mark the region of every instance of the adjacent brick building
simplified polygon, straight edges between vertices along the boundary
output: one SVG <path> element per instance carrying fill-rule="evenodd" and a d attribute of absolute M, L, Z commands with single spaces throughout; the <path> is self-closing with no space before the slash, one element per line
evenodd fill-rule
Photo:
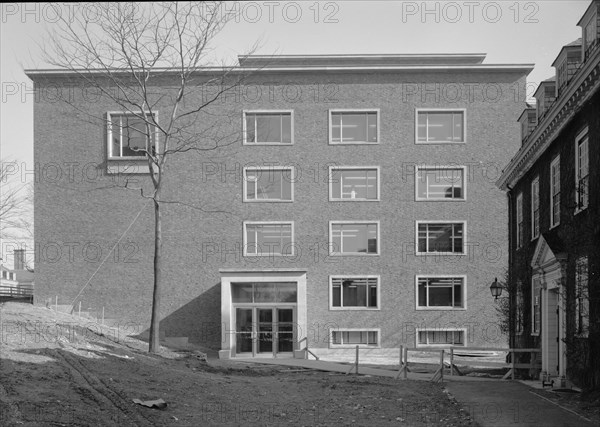
<path fill-rule="evenodd" d="M 193 342 L 220 350 L 220 356 L 287 356 L 308 343 L 315 353 L 335 357 L 361 344 L 372 355 L 396 355 L 398 346 L 506 346 L 506 339 L 499 331 L 489 284 L 507 270 L 507 209 L 504 193 L 494 186 L 502 167 L 519 147 L 519 117 L 525 103 L 525 81 L 533 66 L 483 64 L 485 54 L 448 55 L 353 55 L 242 57 L 235 73 L 250 73 L 242 85 L 210 105 L 187 130 L 200 139 L 215 131 L 227 142 L 221 149 L 172 157 L 163 194 L 164 204 L 163 226 L 165 258 L 161 328 L 168 337 L 187 337 Z M 57 71 L 29 70 L 38 95 L 34 113 L 35 196 L 36 301 L 50 300 L 104 313 L 105 318 L 129 328 L 148 325 L 152 292 L 153 216 L 152 206 L 136 191 L 114 188 L 127 178 L 148 189 L 148 177 L 131 144 L 140 138 L 130 127 L 135 120 L 100 95 L 87 93 L 77 75 Z M 151 80 L 158 120 L 168 115 L 169 72 Z M 197 90 L 184 100 L 188 110 L 201 103 L 211 88 L 202 86 L 216 71 L 208 69 L 197 71 Z M 70 103 L 56 102 L 55 92 L 69 96 Z"/>
<path fill-rule="evenodd" d="M 537 113 L 530 108 L 521 116 L 522 130 L 522 147 L 505 169 L 498 183 L 508 194 L 510 213 L 510 271 L 512 324 L 510 341 L 518 348 L 541 348 L 541 361 L 543 378 L 558 377 L 571 380 L 583 386 L 596 387 L 600 386 L 600 349 L 599 344 L 600 302 L 600 175 L 597 166 L 600 162 L 600 35 L 599 31 L 600 1 L 593 1 L 578 24 L 582 29 L 583 37 L 563 47 L 553 65 L 556 69 L 556 77 L 542 82 L 535 95 L 537 99 Z M 532 118 L 535 126 L 526 126 L 525 122 Z"/>

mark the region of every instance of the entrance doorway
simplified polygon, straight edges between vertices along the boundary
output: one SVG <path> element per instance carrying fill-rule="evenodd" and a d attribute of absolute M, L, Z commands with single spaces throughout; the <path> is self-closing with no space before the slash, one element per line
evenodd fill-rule
<path fill-rule="evenodd" d="M 292 356 L 296 340 L 295 327 L 295 307 L 254 306 L 256 307 L 236 307 L 235 314 L 235 354 L 241 356 L 247 355 L 254 357 L 263 356 L 272 357 L 283 356 L 288 357 Z"/>

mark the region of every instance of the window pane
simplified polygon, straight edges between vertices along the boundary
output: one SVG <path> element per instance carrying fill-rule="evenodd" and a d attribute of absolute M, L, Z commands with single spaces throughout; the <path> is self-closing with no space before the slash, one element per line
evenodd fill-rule
<path fill-rule="evenodd" d="M 331 175 L 332 183 L 332 198 L 339 199 L 373 200 L 377 198 L 377 171 L 372 169 L 355 169 L 351 170 L 333 170 Z"/>
<path fill-rule="evenodd" d="M 334 250 L 343 253 L 377 253 L 377 224 L 333 224 L 332 227 Z"/>
<path fill-rule="evenodd" d="M 427 291 L 426 280 L 424 284 L 421 279 L 420 281 L 419 279 L 418 292 L 418 306 L 422 307 L 426 307 L 427 306 L 426 293 Z"/>
<path fill-rule="evenodd" d="M 247 114 L 246 117 L 246 142 L 252 143 L 256 142 L 256 134 L 255 123 L 256 115 L 254 114 Z"/>
<path fill-rule="evenodd" d="M 454 285 L 454 307 L 461 308 L 463 307 L 462 285 Z"/>
<path fill-rule="evenodd" d="M 283 115 L 282 116 L 282 141 L 280 142 L 287 143 L 291 143 L 291 114 L 285 114 Z"/>
<path fill-rule="evenodd" d="M 427 138 L 427 114 L 425 113 L 419 113 L 418 116 L 417 132 L 418 136 L 418 141 L 421 142 L 426 142 Z"/>
<path fill-rule="evenodd" d="M 340 170 L 332 170 L 331 175 L 332 185 L 331 183 L 332 193 L 332 198 L 336 199 L 340 199 L 341 197 L 341 189 L 343 185 L 342 178 L 342 171 Z"/>
<path fill-rule="evenodd" d="M 246 225 L 247 233 L 247 254 L 255 253 L 267 255 L 278 254 L 282 254 L 287 255 L 292 253 L 291 236 L 291 225 L 287 224 L 273 224 L 251 225 Z M 256 235 L 256 242 L 253 240 Z M 256 243 L 256 249 L 253 248 Z"/>
<path fill-rule="evenodd" d="M 122 117 L 122 123 L 123 127 L 122 134 L 123 156 L 145 156 L 144 152 L 139 150 L 146 150 L 147 147 L 146 126 L 144 121 L 136 117 L 127 115 Z"/>
<path fill-rule="evenodd" d="M 418 141 L 425 142 L 460 142 L 464 141 L 463 117 L 463 112 L 421 112 L 418 117 Z"/>
<path fill-rule="evenodd" d="M 342 344 L 342 333 L 338 331 L 333 331 L 332 334 L 332 338 L 333 344 Z"/>
<path fill-rule="evenodd" d="M 373 112 L 335 112 L 331 114 L 332 120 L 332 142 L 377 142 L 377 113 Z"/>
<path fill-rule="evenodd" d="M 332 141 L 335 142 L 340 142 L 341 140 L 341 114 L 336 113 L 332 113 L 331 117 L 332 123 Z"/>
<path fill-rule="evenodd" d="M 440 142 L 452 142 L 453 128 L 452 130 L 453 120 L 453 115 L 446 113 L 428 113 L 428 127 L 429 141 Z"/>
<path fill-rule="evenodd" d="M 332 306 L 335 307 L 340 307 L 341 305 L 341 286 L 339 285 L 333 285 L 332 292 Z"/>
<path fill-rule="evenodd" d="M 278 292 L 278 296 L 277 298 L 278 302 L 297 302 L 297 288 L 295 283 L 277 283 Z"/>
<path fill-rule="evenodd" d="M 232 284 L 232 302 L 252 302 L 252 283 L 248 283 L 240 284 L 234 283 L 236 284 Z"/>
<path fill-rule="evenodd" d="M 282 142 L 281 121 L 281 115 L 264 115 L 260 114 L 262 115 L 257 115 L 256 121 L 257 131 L 257 142 Z"/>
<path fill-rule="evenodd" d="M 429 305 L 434 307 L 437 306 L 446 306 L 444 307 L 452 306 L 452 286 L 441 286 L 429 286 Z"/>
<path fill-rule="evenodd" d="M 375 285 L 369 285 L 368 306 L 371 307 L 377 307 L 377 299 L 378 301 L 377 294 L 377 286 Z"/>

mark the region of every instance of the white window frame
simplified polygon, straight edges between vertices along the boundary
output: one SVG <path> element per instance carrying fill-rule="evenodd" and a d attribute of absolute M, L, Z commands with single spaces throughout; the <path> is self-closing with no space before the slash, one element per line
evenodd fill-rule
<path fill-rule="evenodd" d="M 576 207 L 574 213 L 575 215 L 588 208 L 589 202 L 589 198 L 590 194 L 589 190 L 590 184 L 590 176 L 589 172 L 590 168 L 589 155 L 589 137 L 588 126 L 579 133 L 575 139 L 575 192 Z M 582 140 L 585 140 L 587 156 L 587 193 L 584 199 L 586 203 L 580 206 L 580 202 L 581 194 L 579 186 L 580 174 L 581 166 L 579 158 L 579 145 Z"/>
<path fill-rule="evenodd" d="M 465 311 L 467 308 L 467 275 L 457 275 L 449 274 L 443 275 L 430 274 L 426 275 L 415 275 L 415 307 L 417 311 Z M 444 306 L 419 306 L 419 279 L 427 279 L 429 278 L 443 278 L 462 279 L 462 307 Z"/>
<path fill-rule="evenodd" d="M 517 194 L 515 206 L 516 228 L 516 245 L 517 249 L 522 248 L 524 244 L 525 239 L 524 238 L 524 222 L 523 199 L 523 193 L 521 192 Z"/>
<path fill-rule="evenodd" d="M 381 280 L 379 275 L 329 275 L 329 310 L 334 311 L 379 311 L 381 308 Z M 343 306 L 337 307 L 333 305 L 333 279 L 377 279 L 377 286 L 376 284 L 377 291 L 377 298 L 376 307 L 363 307 Z M 343 292 L 341 298 L 341 302 L 343 305 Z"/>
<path fill-rule="evenodd" d="M 381 116 L 379 108 L 358 108 L 354 109 L 350 108 L 351 109 L 328 109 L 328 141 L 329 145 L 375 145 L 380 144 L 381 140 L 380 129 L 380 116 Z M 333 126 L 332 119 L 332 113 L 376 113 L 377 133 L 377 141 L 375 142 L 370 141 L 338 142 L 334 142 L 332 136 L 332 130 Z"/>
<path fill-rule="evenodd" d="M 415 328 L 415 346 L 418 347 L 467 347 L 467 328 L 454 327 L 448 328 Z M 460 344 L 436 343 L 431 344 L 429 343 L 423 344 L 419 343 L 419 336 L 420 332 L 463 332 L 463 343 L 461 346 Z"/>
<path fill-rule="evenodd" d="M 137 117 L 138 113 L 127 111 L 109 111 L 106 113 L 107 123 L 107 159 L 111 161 L 120 161 L 118 160 L 130 161 L 134 160 L 141 161 L 147 161 L 148 157 L 146 152 L 143 156 L 113 156 L 112 149 L 112 122 L 113 116 L 130 116 Z M 158 152 L 159 136 L 159 131 L 157 126 L 150 125 L 154 127 L 154 147 Z M 158 115 L 158 111 L 151 112 L 149 111 L 145 111 L 144 115 L 150 115 L 154 116 L 154 121 L 158 123 L 159 118 Z M 120 130 L 120 149 L 122 153 L 122 127 Z M 151 145 L 147 148 L 150 149 Z"/>
<path fill-rule="evenodd" d="M 550 165 L 550 225 L 550 229 L 551 229 L 560 225 L 560 219 L 561 211 L 560 207 L 561 199 L 561 185 L 560 178 L 561 180 L 560 165 L 560 154 L 554 157 Z M 558 220 L 554 222 L 555 195 L 558 194 L 558 203 L 557 216 Z M 558 184 L 558 193 L 554 194 L 554 185 L 555 177 Z M 557 170 L 557 178 L 554 173 L 555 168 L 555 165 L 558 165 Z"/>
<path fill-rule="evenodd" d="M 415 171 L 414 177 L 415 181 L 415 201 L 429 201 L 452 202 L 465 202 L 467 199 L 467 166 L 449 165 L 422 165 L 420 166 L 416 166 Z M 423 170 L 429 171 L 444 170 L 462 170 L 462 190 L 463 198 L 425 198 L 419 197 L 418 188 L 419 172 Z"/>
<path fill-rule="evenodd" d="M 360 220 L 335 220 L 333 221 L 329 221 L 329 239 L 328 243 L 329 247 L 329 256 L 364 256 L 368 257 L 379 256 L 381 253 L 381 245 L 380 236 L 381 232 L 380 221 Z M 354 253 L 334 252 L 333 250 L 334 246 L 333 241 L 333 224 L 361 224 L 371 225 L 373 224 L 377 226 L 377 253 Z"/>
<path fill-rule="evenodd" d="M 414 134 L 415 144 L 436 145 L 461 144 L 467 144 L 467 112 L 466 108 L 415 108 L 414 129 Z M 462 113 L 463 117 L 463 141 L 449 142 L 441 142 L 419 141 L 418 136 L 418 123 L 419 113 L 430 113 L 429 112 L 436 113 L 434 112 Z M 427 133 L 428 136 L 428 130 Z"/>
<path fill-rule="evenodd" d="M 243 110 L 242 117 L 242 125 L 243 145 L 252 146 L 290 146 L 294 145 L 294 110 L 284 109 L 278 110 Z M 246 115 L 249 114 L 263 114 L 268 115 L 283 114 L 290 114 L 290 130 L 291 134 L 290 139 L 291 143 L 275 142 L 247 142 L 247 134 Z"/>
<path fill-rule="evenodd" d="M 355 348 L 357 345 L 360 348 L 381 348 L 381 328 L 329 328 L 329 348 Z M 341 333 L 346 332 L 375 332 L 377 335 L 377 344 L 373 345 L 369 344 L 334 344 L 333 336 L 333 332 L 337 332 Z"/>
<path fill-rule="evenodd" d="M 466 244 L 467 240 L 467 221 L 455 220 L 415 220 L 415 254 L 418 256 L 463 256 L 467 254 L 466 250 L 467 246 Z M 419 252 L 419 224 L 463 224 L 462 248 L 462 252 Z"/>
<path fill-rule="evenodd" d="M 243 168 L 243 202 L 252 203 L 289 203 L 294 201 L 294 185 L 296 177 L 295 170 L 294 166 L 247 166 Z M 247 171 L 268 171 L 265 173 L 269 173 L 272 171 L 291 171 L 290 177 L 291 193 L 291 200 L 273 199 L 247 199 L 247 184 L 249 180 L 247 177 Z"/>
<path fill-rule="evenodd" d="M 294 221 L 243 221 L 243 256 L 248 257 L 291 257 L 295 256 L 295 244 Z M 289 254 L 274 253 L 262 254 L 263 253 L 249 254 L 247 251 L 248 246 L 247 239 L 247 225 L 290 225 L 291 229 L 291 253 Z"/>
<path fill-rule="evenodd" d="M 380 173 L 380 166 L 329 166 L 329 201 L 342 202 L 376 202 L 380 201 L 380 190 L 381 186 Z M 376 172 L 377 187 L 376 189 L 377 195 L 375 199 L 355 199 L 333 198 L 333 188 L 334 184 L 340 184 L 333 182 L 333 172 L 337 170 L 375 170 Z"/>
<path fill-rule="evenodd" d="M 531 187 L 531 232 L 532 236 L 531 239 L 532 241 L 538 238 L 540 234 L 540 205 L 539 176 L 537 176 L 532 180 Z M 535 223 L 537 219 L 537 229 Z"/>

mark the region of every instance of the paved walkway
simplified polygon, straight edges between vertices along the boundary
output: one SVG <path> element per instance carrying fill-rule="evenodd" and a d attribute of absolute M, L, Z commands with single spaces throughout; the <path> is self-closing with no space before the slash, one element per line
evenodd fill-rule
<path fill-rule="evenodd" d="M 530 387 L 520 382 L 500 379 L 494 380 L 484 378 L 444 375 L 445 387 L 449 392 L 470 414 L 481 427 L 504 427 L 508 426 L 521 427 L 579 427 L 596 426 L 592 422 L 535 394 Z M 333 362 L 299 359 L 237 359 L 231 359 L 237 362 L 274 365 L 320 370 L 330 372 L 347 373 L 353 365 Z M 369 367 L 359 366 L 359 374 L 387 377 L 396 377 L 398 371 Z M 409 372 L 408 379 L 415 380 L 431 380 L 432 374 Z"/>

